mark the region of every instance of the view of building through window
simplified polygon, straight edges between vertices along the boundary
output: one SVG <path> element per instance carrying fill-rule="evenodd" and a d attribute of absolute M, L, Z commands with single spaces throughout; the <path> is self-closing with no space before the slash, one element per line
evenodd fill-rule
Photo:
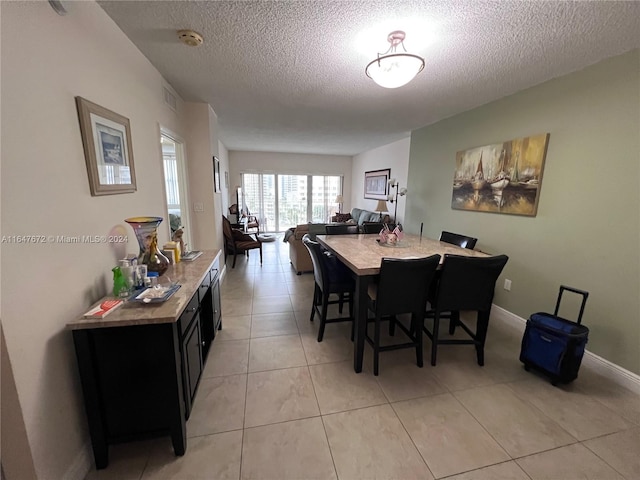
<path fill-rule="evenodd" d="M 315 222 L 328 222 L 331 216 L 335 215 L 338 206 L 335 202 L 336 196 L 342 193 L 342 176 L 317 176 L 273 174 L 242 174 L 242 186 L 244 195 L 242 208 L 246 208 L 250 214 L 260 217 L 261 230 L 269 232 L 283 231 L 300 223 Z"/>

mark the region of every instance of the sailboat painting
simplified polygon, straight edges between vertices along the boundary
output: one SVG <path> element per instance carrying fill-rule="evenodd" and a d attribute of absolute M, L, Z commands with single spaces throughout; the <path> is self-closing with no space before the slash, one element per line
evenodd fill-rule
<path fill-rule="evenodd" d="M 455 209 L 529 216 L 536 216 L 545 160 L 550 135 L 546 133 L 512 140 L 501 143 L 467 149 L 456 153 L 456 167 L 453 180 L 452 202 L 451 207 Z"/>

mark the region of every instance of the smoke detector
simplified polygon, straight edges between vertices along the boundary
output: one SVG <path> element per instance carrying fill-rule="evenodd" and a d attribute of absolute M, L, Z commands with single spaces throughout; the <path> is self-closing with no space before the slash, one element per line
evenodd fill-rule
<path fill-rule="evenodd" d="M 204 39 L 200 34 L 192 30 L 181 30 L 177 32 L 179 40 L 189 46 L 194 46 L 192 47 L 198 46 L 202 44 Z"/>

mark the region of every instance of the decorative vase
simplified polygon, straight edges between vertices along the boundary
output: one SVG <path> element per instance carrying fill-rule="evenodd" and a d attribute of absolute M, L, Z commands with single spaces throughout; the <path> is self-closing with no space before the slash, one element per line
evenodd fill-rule
<path fill-rule="evenodd" d="M 133 229 L 139 244 L 140 251 L 137 263 L 147 265 L 148 271 L 155 272 L 161 275 L 166 271 L 170 263 L 167 257 L 162 254 L 158 248 L 157 241 L 157 227 L 163 221 L 163 217 L 132 217 L 125 220 Z"/>

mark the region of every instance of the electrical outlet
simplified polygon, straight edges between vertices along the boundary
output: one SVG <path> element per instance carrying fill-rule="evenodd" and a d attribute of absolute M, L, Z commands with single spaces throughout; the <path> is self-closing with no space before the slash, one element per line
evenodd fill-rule
<path fill-rule="evenodd" d="M 204 208 L 203 203 L 194 203 L 194 212 L 204 212 Z"/>
<path fill-rule="evenodd" d="M 511 289 L 511 280 L 507 279 L 505 279 L 504 284 L 504 289 L 508 291 L 512 290 Z"/>

